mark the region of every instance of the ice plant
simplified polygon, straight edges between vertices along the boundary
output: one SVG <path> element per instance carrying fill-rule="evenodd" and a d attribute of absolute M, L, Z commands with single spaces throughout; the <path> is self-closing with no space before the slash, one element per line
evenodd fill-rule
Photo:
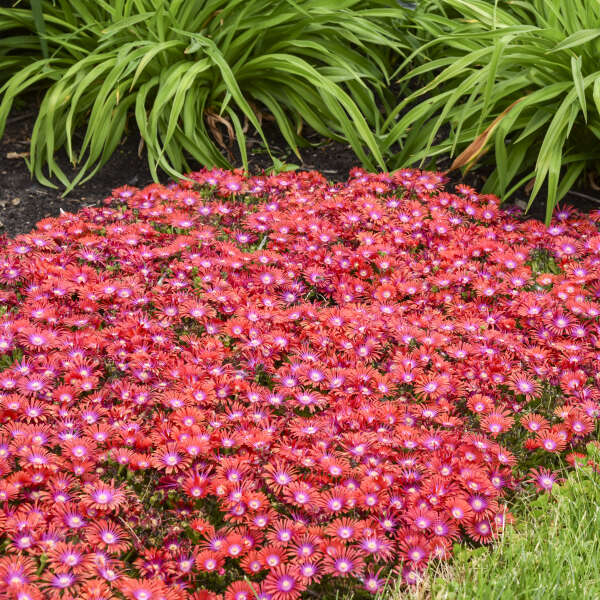
<path fill-rule="evenodd" d="M 308 592 L 325 597 L 342 588 L 378 593 L 391 575 L 413 583 L 431 558 L 448 559 L 456 539 L 490 542 L 509 519 L 503 499 L 506 490 L 526 479 L 548 492 L 558 479 L 550 467 L 561 452 L 575 458 L 599 419 L 600 251 L 599 215 L 560 210 L 550 228 L 500 209 L 497 199 L 462 186 L 450 194 L 439 174 L 406 170 L 375 176 L 356 169 L 345 184 L 331 184 L 316 172 L 254 177 L 221 170 L 199 171 L 177 185 L 116 189 L 102 206 L 43 220 L 32 233 L 3 241 L 0 265 L 0 597 L 45 598 L 210 600 L 295 599 Z"/>

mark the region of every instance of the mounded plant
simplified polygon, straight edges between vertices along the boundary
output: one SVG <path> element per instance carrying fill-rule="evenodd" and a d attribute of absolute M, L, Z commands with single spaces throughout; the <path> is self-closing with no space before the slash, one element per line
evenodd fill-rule
<path fill-rule="evenodd" d="M 407 95 L 383 124 L 389 135 L 384 151 L 399 141 L 401 148 L 391 165 L 395 167 L 418 163 L 448 153 L 456 157 L 453 167 L 470 167 L 489 150 L 488 160 L 493 169 L 484 189 L 505 199 L 526 183 L 530 192 L 529 206 L 542 192 L 546 195 L 546 217 L 548 222 L 557 203 L 582 176 L 593 178 L 597 172 L 600 155 L 600 3 L 577 0 L 566 2 L 562 0 L 430 0 L 419 3 L 417 11 L 410 12 L 414 34 L 424 42 L 415 53 L 428 61 L 405 74 L 403 70 L 412 57 L 408 57 L 397 72 L 414 92 Z"/>
<path fill-rule="evenodd" d="M 54 176 L 69 189 L 93 175 L 111 156 L 128 129 L 139 129 L 154 177 L 159 167 L 173 176 L 188 168 L 188 157 L 204 165 L 227 166 L 232 155 L 228 144 L 235 137 L 243 163 L 247 166 L 246 139 L 248 131 L 256 132 L 267 146 L 262 127 L 263 118 L 273 119 L 289 146 L 298 154 L 298 146 L 307 142 L 302 134 L 305 124 L 322 136 L 349 142 L 364 165 L 372 168 L 385 165 L 380 148 L 381 108 L 389 108 L 388 74 L 399 53 L 406 49 L 397 34 L 398 24 L 407 11 L 382 0 L 209 0 L 197 2 L 154 0 L 123 0 L 87 2 L 83 0 L 32 0 L 29 8 L 0 8 L 0 82 L 0 136 L 15 98 L 41 87 L 43 97 L 31 140 L 30 169 L 39 180 L 49 186 Z M 71 180 L 55 161 L 55 152 L 64 147 L 78 174 Z"/>
<path fill-rule="evenodd" d="M 0 242 L 0 598 L 8 600 L 251 600 L 383 598 L 388 581 L 418 582 L 429 561 L 449 559 L 456 542 L 495 543 L 511 519 L 506 503 L 520 487 L 554 490 L 563 456 L 573 464 L 587 439 L 597 438 L 600 416 L 597 334 L 600 311 L 599 215 L 559 211 L 552 229 L 499 208 L 497 199 L 463 186 L 448 194 L 440 174 L 402 169 L 392 175 L 353 170 L 349 182 L 333 185 L 316 171 L 253 177 L 217 168 L 193 173 L 178 184 L 118 188 L 101 206 L 42 220 L 32 233 Z M 598 543 L 573 543 L 581 528 L 543 565 L 554 576 L 571 546 L 594 557 Z M 586 514 L 582 501 L 568 515 L 568 521 L 599 531 L 600 509 Z M 583 554 L 572 561 L 578 581 L 597 572 L 595 563 Z M 534 543 L 520 546 L 538 558 Z M 586 506 L 598 506 L 598 488 Z"/>

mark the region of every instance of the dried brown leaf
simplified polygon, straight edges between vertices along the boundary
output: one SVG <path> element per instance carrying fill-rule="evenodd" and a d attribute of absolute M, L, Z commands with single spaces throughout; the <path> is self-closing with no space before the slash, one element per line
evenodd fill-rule
<path fill-rule="evenodd" d="M 454 161 L 448 172 L 467 166 L 466 171 L 468 171 L 478 158 L 485 153 L 485 148 L 488 140 L 502 119 L 508 114 L 510 110 L 525 98 L 525 96 L 514 102 L 509 106 L 499 115 L 495 119 Z"/>
<path fill-rule="evenodd" d="M 5 155 L 7 159 L 17 159 L 29 157 L 30 153 L 28 152 L 9 152 Z"/>
<path fill-rule="evenodd" d="M 599 186 L 596 179 L 596 175 L 594 172 L 590 172 L 588 176 L 589 180 L 590 187 L 594 190 L 596 191 L 600 191 L 600 184 Z"/>
<path fill-rule="evenodd" d="M 235 139 L 235 131 L 230 121 L 222 116 L 209 110 L 205 111 L 205 118 L 210 131 L 215 140 L 220 147 L 226 151 L 231 159 L 233 158 L 231 150 L 231 144 Z M 219 124 L 225 127 L 229 139 L 227 143 L 220 129 L 219 130 Z"/>

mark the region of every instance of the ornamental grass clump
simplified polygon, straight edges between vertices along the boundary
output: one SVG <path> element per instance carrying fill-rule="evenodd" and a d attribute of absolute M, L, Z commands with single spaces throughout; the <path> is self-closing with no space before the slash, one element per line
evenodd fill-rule
<path fill-rule="evenodd" d="M 388 133 L 387 147 L 400 141 L 402 148 L 390 165 L 395 167 L 418 163 L 436 156 L 450 154 L 456 158 L 453 168 L 471 167 L 489 151 L 487 157 L 491 171 L 483 190 L 507 198 L 524 186 L 530 197 L 529 205 L 537 196 L 545 199 L 547 224 L 558 203 L 574 185 L 582 183 L 598 189 L 600 120 L 600 3 L 575 0 L 484 1 L 480 0 L 428 0 L 418 4 L 418 10 L 409 13 L 412 18 L 411 29 L 424 43 L 398 70 L 398 76 L 413 89 L 387 118 L 384 127 Z M 426 58 L 426 62 L 406 73 L 405 69 L 414 56 Z"/>
<path fill-rule="evenodd" d="M 263 120 L 272 120 L 289 146 L 298 154 L 298 146 L 308 144 L 303 135 L 308 127 L 324 137 L 348 142 L 366 167 L 385 166 L 379 147 L 380 114 L 395 99 L 388 89 L 389 74 L 408 47 L 399 34 L 398 26 L 407 11 L 384 0 L 204 0 L 198 3 L 181 0 L 137 0 L 133 1 L 39 0 L 29 7 L 0 8 L 0 30 L 4 36 L 0 49 L 0 138 L 13 102 L 28 92 L 41 91 L 42 100 L 31 138 L 30 169 L 39 181 L 52 186 L 55 178 L 68 190 L 91 177 L 109 159 L 127 133 L 138 130 L 151 172 L 156 179 L 159 168 L 171 174 L 181 174 L 194 161 L 203 165 L 228 166 L 234 159 L 232 148 L 237 145 L 239 158 L 247 169 L 247 135 L 269 146 L 263 132 Z M 72 177 L 56 162 L 56 153 L 63 147 L 77 173 Z"/>
<path fill-rule="evenodd" d="M 179 184 L 117 188 L 103 206 L 40 221 L 33 233 L 2 241 L 0 270 L 0 596 L 10 599 L 280 600 L 380 592 L 393 577 L 414 583 L 431 559 L 449 559 L 454 542 L 492 543 L 512 517 L 505 507 L 516 486 L 552 490 L 561 456 L 574 461 L 582 444 L 596 430 L 599 414 L 600 212 L 586 216 L 564 209 L 549 228 L 499 208 L 498 199 L 459 185 L 455 194 L 444 191 L 442 175 L 408 170 L 377 175 L 355 169 L 347 183 L 331 184 L 316 172 L 253 177 L 221 170 L 195 172 Z"/>

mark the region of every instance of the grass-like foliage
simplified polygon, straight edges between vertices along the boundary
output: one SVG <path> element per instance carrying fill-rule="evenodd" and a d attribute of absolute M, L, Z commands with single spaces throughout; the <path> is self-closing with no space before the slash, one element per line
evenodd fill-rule
<path fill-rule="evenodd" d="M 0 82 L 0 137 L 15 98 L 40 87 L 44 93 L 31 141 L 30 168 L 37 178 L 48 186 L 53 175 L 69 189 L 93 175 L 113 153 L 128 128 L 138 127 L 154 176 L 158 168 L 175 175 L 188 167 L 186 156 L 204 165 L 226 166 L 231 156 L 229 142 L 235 138 L 246 166 L 246 133 L 257 132 L 266 144 L 262 129 L 262 118 L 272 118 L 289 145 L 297 154 L 305 124 L 323 136 L 349 142 L 365 166 L 374 167 L 384 165 L 377 136 L 381 123 L 380 108 L 387 106 L 388 71 L 402 46 L 395 32 L 406 11 L 381 0 L 205 0 L 194 2 L 180 0 L 117 0 L 113 1 L 47 0 L 19 8 L 0 9 Z M 64 146 L 78 174 L 71 180 L 55 161 L 55 152 Z M 84 128 L 83 140 L 77 137 L 78 128 Z M 43 20 L 35 9 L 41 5 Z"/>
<path fill-rule="evenodd" d="M 531 181 L 530 204 L 542 191 L 547 193 L 547 221 L 558 202 L 582 174 L 592 173 L 598 168 L 600 128 L 600 8 L 599 2 L 551 0 L 501 1 L 475 0 L 430 0 L 419 4 L 419 10 L 414 12 L 414 31 L 424 42 L 416 54 L 428 57 L 428 62 L 407 73 L 397 72 L 417 90 L 406 97 L 388 119 L 389 145 L 400 140 L 403 148 L 396 158 L 396 166 L 411 164 L 442 154 L 462 152 L 455 165 L 470 166 L 487 150 L 492 148 L 494 169 L 484 189 L 506 198 L 519 186 Z"/>
<path fill-rule="evenodd" d="M 552 495 L 543 495 L 532 501 L 518 503 L 523 516 L 514 527 L 507 528 L 494 548 L 457 549 L 453 562 L 442 567 L 432 567 L 422 583 L 418 584 L 408 598 L 432 598 L 439 600 L 542 600 L 549 598 L 575 598 L 583 600 L 598 598 L 600 594 L 600 577 L 596 566 L 600 557 L 600 477 L 597 472 L 598 448 L 590 443 L 588 447 L 588 464 L 570 473 L 563 485 L 554 489 Z M 383 596 L 390 600 L 404 597 L 391 592 Z"/>

